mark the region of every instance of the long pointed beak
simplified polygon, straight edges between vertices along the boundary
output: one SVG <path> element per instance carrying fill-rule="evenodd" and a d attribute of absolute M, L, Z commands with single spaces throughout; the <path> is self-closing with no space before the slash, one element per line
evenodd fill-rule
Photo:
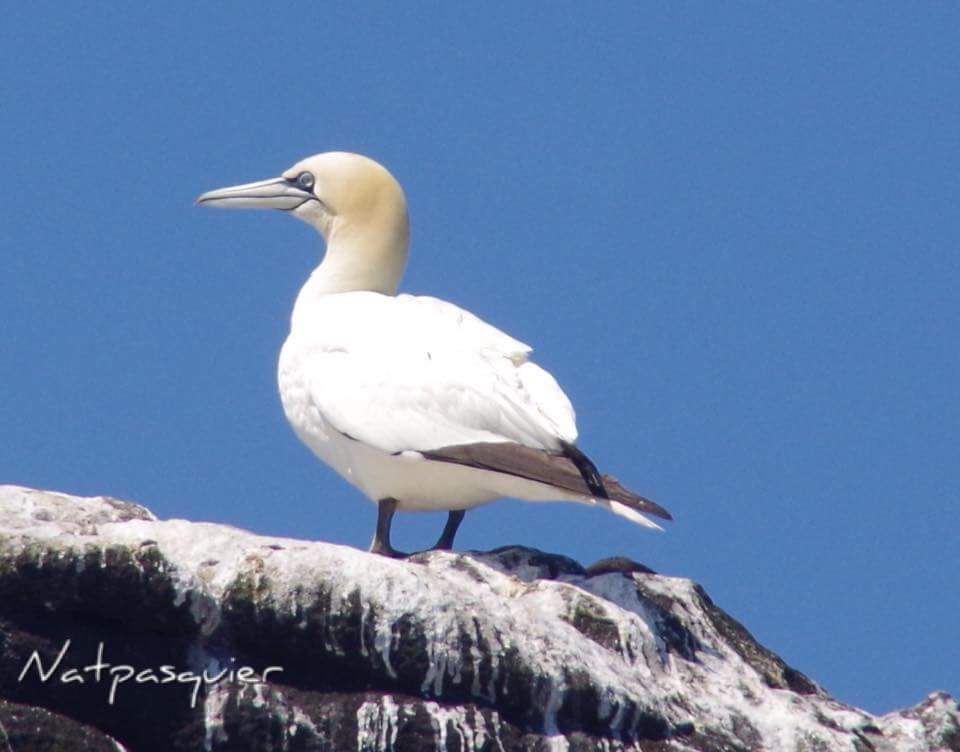
<path fill-rule="evenodd" d="M 295 209 L 315 197 L 312 193 L 303 190 L 282 177 L 209 191 L 199 196 L 194 203 L 201 205 L 225 208 L 253 208 L 276 209 L 288 211 Z"/>

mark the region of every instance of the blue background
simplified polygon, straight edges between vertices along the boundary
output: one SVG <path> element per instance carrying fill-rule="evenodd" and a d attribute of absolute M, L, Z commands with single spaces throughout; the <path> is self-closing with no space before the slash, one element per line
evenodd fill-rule
<path fill-rule="evenodd" d="M 412 258 L 403 289 L 451 299 L 535 346 L 538 361 L 556 374 L 577 407 L 582 447 L 606 470 L 672 509 L 677 521 L 661 536 L 612 515 L 574 505 L 502 502 L 469 514 L 458 542 L 463 549 L 522 543 L 589 561 L 625 554 L 664 572 L 694 578 L 764 642 L 843 700 L 880 712 L 915 702 L 937 687 L 960 693 L 960 611 L 957 526 L 960 444 L 958 259 L 960 180 L 960 7 L 953 3 L 661 3 L 580 4 L 396 4 L 166 5 L 155 11 L 60 4 L 6 5 L 0 37 L 0 231 L 3 287 L 0 296 L 0 477 L 5 482 L 138 500 L 160 515 L 226 522 L 258 531 L 367 546 L 375 509 L 301 447 L 286 424 L 276 395 L 275 365 L 294 295 L 321 253 L 319 238 L 306 226 L 277 214 L 206 211 L 191 203 L 204 190 L 276 175 L 302 156 L 333 149 L 361 151 L 386 163 L 406 188 L 413 222 Z M 444 518 L 437 514 L 399 518 L 398 543 L 410 549 L 431 543 Z"/>

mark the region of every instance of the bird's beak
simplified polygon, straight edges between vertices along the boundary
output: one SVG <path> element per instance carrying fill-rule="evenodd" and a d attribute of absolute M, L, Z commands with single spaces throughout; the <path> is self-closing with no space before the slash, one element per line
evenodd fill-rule
<path fill-rule="evenodd" d="M 292 182 L 280 177 L 206 192 L 196 199 L 195 204 L 227 208 L 257 208 L 276 209 L 289 211 L 297 208 L 316 197 L 310 192 L 304 191 Z"/>

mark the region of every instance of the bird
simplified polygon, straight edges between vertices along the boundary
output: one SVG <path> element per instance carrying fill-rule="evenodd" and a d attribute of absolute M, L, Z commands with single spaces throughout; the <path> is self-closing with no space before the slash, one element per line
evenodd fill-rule
<path fill-rule="evenodd" d="M 553 376 L 530 359 L 532 348 L 455 304 L 433 297 L 397 293 L 408 258 L 410 227 L 405 193 L 393 175 L 377 161 L 356 153 L 331 151 L 304 158 L 275 178 L 208 191 L 195 200 L 202 207 L 278 209 L 314 227 L 325 241 L 325 254 L 297 295 L 278 365 L 278 384 L 283 410 L 296 435 L 314 454 L 377 505 L 377 523 L 369 551 L 391 557 L 407 556 L 393 547 L 390 538 L 393 515 L 398 511 L 447 510 L 447 521 L 433 549 L 450 550 L 466 511 L 503 497 L 534 501 L 573 501 L 604 508 L 643 526 L 662 529 L 645 515 L 673 519 L 666 509 L 603 474 L 578 447 L 574 407 Z"/>

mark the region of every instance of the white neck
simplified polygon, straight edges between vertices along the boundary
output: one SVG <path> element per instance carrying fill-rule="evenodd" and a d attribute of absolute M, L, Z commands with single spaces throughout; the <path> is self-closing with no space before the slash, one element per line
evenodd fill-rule
<path fill-rule="evenodd" d="M 294 328 L 298 321 L 308 320 L 312 302 L 322 296 L 353 291 L 368 291 L 388 295 L 395 295 L 406 264 L 409 240 L 409 227 L 405 211 L 380 218 L 376 221 L 348 222 L 338 215 L 314 225 L 327 239 L 327 248 L 323 259 L 300 290 L 294 307 L 292 321 Z"/>

